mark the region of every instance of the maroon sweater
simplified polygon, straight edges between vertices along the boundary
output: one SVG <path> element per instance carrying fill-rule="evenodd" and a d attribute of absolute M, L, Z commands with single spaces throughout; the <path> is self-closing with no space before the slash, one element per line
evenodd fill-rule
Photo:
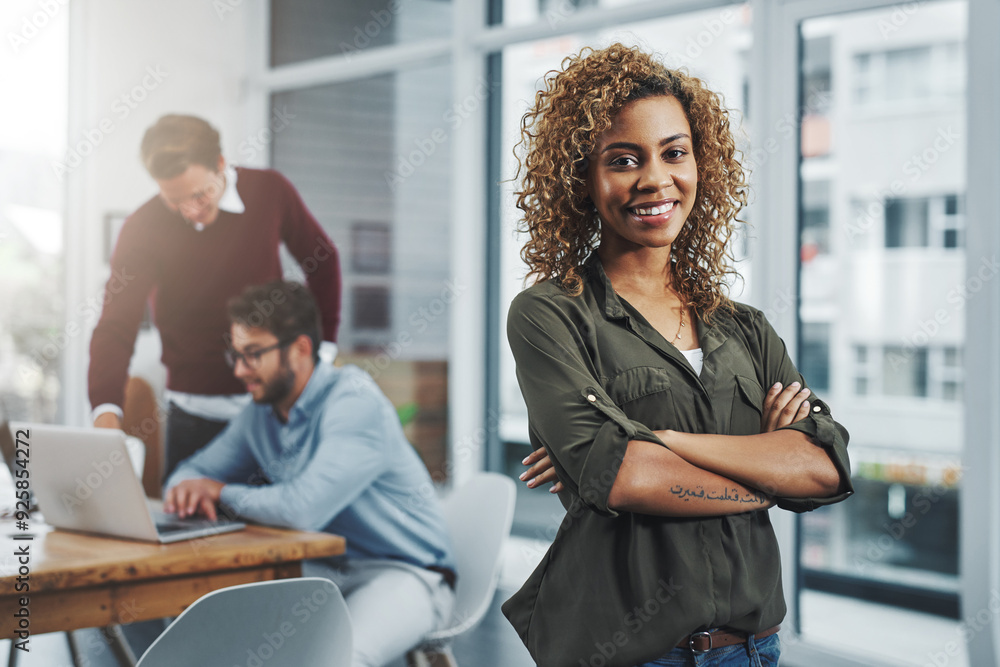
<path fill-rule="evenodd" d="M 216 220 L 198 232 L 177 213 L 170 211 L 156 195 L 125 220 L 111 260 L 112 275 L 106 286 L 103 312 L 92 336 L 90 348 L 89 395 L 93 407 L 109 402 L 121 407 L 130 359 L 147 300 L 151 301 L 154 321 L 162 339 L 162 361 L 168 370 L 167 387 L 180 392 L 210 395 L 238 394 L 246 391 L 223 360 L 229 329 L 225 303 L 249 286 L 282 278 L 279 247 L 283 241 L 306 273 L 308 286 L 318 302 L 326 340 L 336 341 L 340 309 L 340 271 L 337 251 L 289 181 L 276 171 L 238 168 L 237 189 L 246 211 L 240 215 L 221 210 Z"/>

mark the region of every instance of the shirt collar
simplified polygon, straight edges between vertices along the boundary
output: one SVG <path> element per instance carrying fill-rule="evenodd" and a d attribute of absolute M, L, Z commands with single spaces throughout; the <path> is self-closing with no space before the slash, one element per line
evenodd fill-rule
<path fill-rule="evenodd" d="M 603 265 L 595 248 L 584 264 L 585 268 L 598 291 L 603 291 L 605 316 L 609 319 L 618 319 L 627 318 L 628 314 L 620 300 L 603 268 Z"/>
<path fill-rule="evenodd" d="M 628 319 L 631 323 L 631 318 L 614 289 L 599 257 L 596 248 L 587 259 L 584 265 L 596 289 L 603 292 L 604 302 L 604 314 L 607 319 Z M 731 317 L 726 312 L 716 311 L 712 324 L 708 324 L 696 312 L 699 346 L 706 357 L 711 352 L 720 347 L 733 332 L 735 327 Z"/>
<path fill-rule="evenodd" d="M 241 214 L 245 212 L 245 206 L 237 190 L 237 182 L 238 174 L 236 169 L 231 165 L 227 164 L 224 170 L 224 175 L 226 183 L 225 191 L 220 199 L 218 206 L 220 210 L 232 213 Z"/>
<path fill-rule="evenodd" d="M 317 363 L 305 387 L 289 412 L 289 422 L 293 421 L 293 415 L 300 413 L 307 415 L 313 412 L 315 407 L 323 398 L 325 394 L 325 390 L 334 379 L 337 372 L 336 368 L 329 364 L 321 362 Z"/>

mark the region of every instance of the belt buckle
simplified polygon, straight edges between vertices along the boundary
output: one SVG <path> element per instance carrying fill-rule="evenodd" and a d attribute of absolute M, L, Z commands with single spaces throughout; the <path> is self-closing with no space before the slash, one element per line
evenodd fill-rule
<path fill-rule="evenodd" d="M 688 645 L 691 651 L 696 654 L 703 654 L 709 652 L 713 647 L 712 634 L 707 631 L 702 631 L 700 632 L 693 633 L 689 636 Z M 696 640 L 703 637 L 708 639 L 708 647 L 700 650 L 696 648 L 694 644 Z"/>

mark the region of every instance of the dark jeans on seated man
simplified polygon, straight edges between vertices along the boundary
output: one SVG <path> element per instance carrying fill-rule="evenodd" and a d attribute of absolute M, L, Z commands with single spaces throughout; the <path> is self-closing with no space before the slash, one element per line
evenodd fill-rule
<path fill-rule="evenodd" d="M 206 445 L 227 426 L 228 421 L 220 421 L 203 418 L 186 412 L 171 401 L 168 411 L 165 441 L 165 465 L 162 481 L 166 480 L 181 461 L 187 458 Z"/>

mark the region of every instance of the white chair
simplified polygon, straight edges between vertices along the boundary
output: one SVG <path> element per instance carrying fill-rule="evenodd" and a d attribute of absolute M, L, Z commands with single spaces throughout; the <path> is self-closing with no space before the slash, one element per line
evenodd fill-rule
<path fill-rule="evenodd" d="M 512 479 L 496 473 L 480 473 L 444 499 L 444 513 L 452 539 L 457 570 L 456 602 L 450 627 L 426 635 L 421 645 L 407 653 L 408 663 L 415 667 L 426 667 L 430 665 L 428 653 L 439 654 L 452 666 L 457 667 L 450 645 L 450 640 L 472 629 L 482 620 L 492 601 L 500 575 L 503 547 L 509 535 L 514 513 L 516 486 Z"/>
<path fill-rule="evenodd" d="M 338 588 L 328 579 L 311 577 L 245 584 L 213 591 L 195 601 L 150 646 L 139 661 L 137 667 L 216 667 L 222 665 L 265 665 L 269 667 L 349 666 L 351 661 L 352 645 L 352 628 L 347 606 Z"/>

